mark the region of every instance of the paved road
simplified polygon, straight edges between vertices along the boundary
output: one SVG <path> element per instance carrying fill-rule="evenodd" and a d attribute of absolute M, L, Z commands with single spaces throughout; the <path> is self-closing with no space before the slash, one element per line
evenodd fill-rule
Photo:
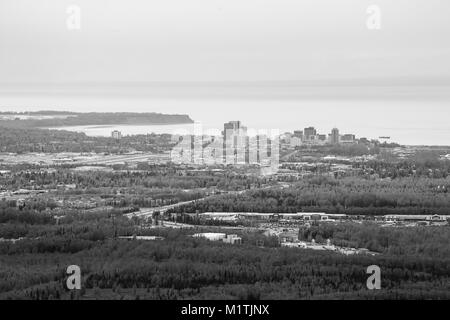
<path fill-rule="evenodd" d="M 289 153 L 281 157 L 281 158 L 279 159 L 284 161 L 289 159 L 289 157 L 299 152 L 297 151 L 299 150 L 295 150 L 295 151 Z"/>
<path fill-rule="evenodd" d="M 192 203 L 196 201 L 201 201 L 207 198 L 208 197 L 203 197 L 205 198 L 199 198 L 199 199 L 182 202 L 177 203 L 160 207 L 151 208 L 145 209 L 143 209 L 138 212 L 131 213 L 124 215 L 129 218 L 136 217 L 145 217 L 152 216 L 154 212 L 158 211 L 162 214 L 163 214 L 169 210 L 174 208 Z"/>
<path fill-rule="evenodd" d="M 163 214 L 169 210 L 174 208 L 192 203 L 198 201 L 202 201 L 208 198 L 216 196 L 217 195 L 210 195 L 205 197 L 193 200 L 183 202 L 179 202 L 174 204 L 158 207 L 141 209 L 139 212 L 132 212 L 134 213 L 125 214 L 125 216 L 129 218 L 136 217 L 141 217 L 143 218 L 152 216 L 154 212 L 159 211 L 161 215 L 162 214 Z M 237 195 L 242 194 L 248 191 L 249 190 L 241 190 L 237 191 L 231 191 L 225 192 L 223 193 L 230 194 L 235 194 Z M 266 186 L 262 188 L 259 190 L 268 189 L 274 186 Z"/>
<path fill-rule="evenodd" d="M 123 162 L 133 162 L 146 161 L 150 160 L 167 158 L 167 161 L 170 160 L 170 156 L 165 154 L 155 154 L 145 153 L 147 154 L 127 155 L 114 155 L 101 157 L 93 159 L 88 159 L 75 162 L 78 165 L 110 165 Z"/>
<path fill-rule="evenodd" d="M 174 204 L 158 207 L 142 209 L 138 212 L 131 213 L 124 215 L 129 218 L 136 217 L 147 217 L 152 216 L 154 212 L 158 211 L 162 214 L 163 214 L 169 210 L 174 208 L 192 203 L 198 201 L 202 201 L 208 198 L 216 196 L 217 195 L 210 195 L 205 197 L 193 200 L 183 202 L 179 202 Z M 241 194 L 249 190 L 241 190 L 239 191 L 229 191 L 224 193 L 231 194 Z"/>

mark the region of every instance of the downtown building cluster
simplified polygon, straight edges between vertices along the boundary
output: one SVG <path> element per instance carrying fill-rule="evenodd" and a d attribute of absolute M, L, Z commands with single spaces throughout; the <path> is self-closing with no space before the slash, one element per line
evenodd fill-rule
<path fill-rule="evenodd" d="M 339 129 L 334 127 L 329 134 L 322 134 L 318 133 L 314 127 L 308 127 L 303 130 L 297 130 L 292 133 L 288 132 L 282 135 L 282 143 L 290 145 L 292 147 L 298 147 L 304 145 L 346 145 L 360 143 L 369 143 L 369 141 L 365 138 L 356 139 L 355 134 L 340 134 Z"/>
<path fill-rule="evenodd" d="M 217 136 L 197 134 L 198 135 L 188 135 L 179 137 L 180 141 L 171 152 L 171 160 L 177 163 L 210 164 L 241 165 L 249 164 L 253 165 L 278 167 L 279 147 L 279 135 L 273 135 L 269 132 L 252 135 L 248 134 L 248 129 L 239 121 L 231 121 L 224 124 L 224 128 L 221 134 Z"/>

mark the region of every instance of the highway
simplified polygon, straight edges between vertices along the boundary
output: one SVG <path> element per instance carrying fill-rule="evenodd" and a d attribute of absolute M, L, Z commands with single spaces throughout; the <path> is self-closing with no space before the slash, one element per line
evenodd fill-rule
<path fill-rule="evenodd" d="M 75 162 L 78 165 L 111 165 L 119 163 L 128 162 L 143 162 L 151 160 L 167 158 L 166 160 L 169 161 L 171 156 L 164 154 L 152 154 L 146 153 L 148 154 L 125 155 L 116 155 L 104 156 L 100 158 L 88 159 L 83 160 Z"/>
<path fill-rule="evenodd" d="M 218 195 L 217 194 L 211 195 L 205 197 L 193 200 L 188 201 L 180 202 L 173 204 L 159 207 L 149 208 L 142 208 L 139 212 L 135 212 L 123 215 L 129 218 L 136 217 L 143 218 L 150 217 L 152 216 L 154 212 L 159 211 L 162 216 L 165 213 L 169 210 L 174 208 L 192 203 L 198 201 L 202 201 L 208 198 L 213 197 Z M 222 191 L 222 195 L 224 193 L 231 194 L 235 194 L 237 195 L 242 194 L 248 191 L 249 190 L 241 190 L 237 191 Z M 274 186 L 266 186 L 260 189 L 260 190 L 264 189 L 268 189 Z M 283 188 L 283 186 L 280 187 Z"/>
<path fill-rule="evenodd" d="M 162 214 L 163 214 L 169 210 L 174 208 L 192 203 L 196 201 L 201 201 L 209 197 L 208 195 L 208 197 L 200 198 L 199 199 L 182 202 L 177 202 L 179 203 L 158 207 L 141 209 L 139 212 L 135 212 L 124 215 L 129 218 L 136 217 L 144 218 L 147 217 L 152 216 L 154 212 L 159 211 L 161 215 Z"/>

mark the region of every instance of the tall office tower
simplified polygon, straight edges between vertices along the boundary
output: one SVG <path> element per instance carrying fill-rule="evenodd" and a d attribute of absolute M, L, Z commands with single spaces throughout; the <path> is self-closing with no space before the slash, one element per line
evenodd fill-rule
<path fill-rule="evenodd" d="M 247 133 L 247 128 L 244 126 L 242 126 L 240 121 L 231 121 L 224 124 L 224 128 L 223 135 L 224 139 L 223 144 L 223 157 L 226 164 L 246 163 L 248 145 L 246 137 Z"/>
<path fill-rule="evenodd" d="M 230 121 L 224 124 L 224 135 L 226 135 L 226 133 L 228 130 L 232 130 L 232 132 L 238 132 L 241 127 L 241 122 L 239 121 Z"/>
<path fill-rule="evenodd" d="M 257 163 L 261 164 L 268 159 L 269 147 L 269 140 L 267 136 L 268 135 L 258 135 L 256 136 L 257 148 Z"/>
<path fill-rule="evenodd" d="M 331 132 L 330 139 L 330 143 L 334 145 L 338 144 L 340 143 L 340 139 L 339 130 L 337 128 L 333 128 Z"/>
<path fill-rule="evenodd" d="M 120 140 L 122 136 L 121 132 L 117 130 L 115 130 L 111 132 L 111 137 L 116 140 Z"/>
<path fill-rule="evenodd" d="M 317 133 L 316 129 L 313 127 L 309 127 L 304 129 L 304 138 L 306 141 L 313 140 Z"/>
<path fill-rule="evenodd" d="M 303 140 L 303 131 L 301 130 L 298 130 L 294 131 L 294 137 L 301 138 L 299 139 Z"/>
<path fill-rule="evenodd" d="M 345 134 L 340 137 L 340 143 L 347 144 L 352 144 L 356 142 L 356 136 L 353 134 Z"/>
<path fill-rule="evenodd" d="M 186 135 L 184 136 L 179 136 L 179 141 L 175 147 L 170 151 L 170 156 L 172 161 L 179 164 L 194 163 L 195 161 L 195 151 L 194 153 L 195 140 L 194 136 L 190 135 Z"/>

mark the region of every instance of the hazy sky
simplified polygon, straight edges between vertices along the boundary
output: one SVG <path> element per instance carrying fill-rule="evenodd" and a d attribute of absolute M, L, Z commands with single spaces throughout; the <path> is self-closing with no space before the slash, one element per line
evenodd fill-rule
<path fill-rule="evenodd" d="M 437 0 L 249 0 L 0 0 L 0 82 L 13 83 L 21 82 L 56 83 L 66 82 L 233 81 L 270 81 L 370 79 L 384 84 L 384 79 L 397 78 L 414 81 L 445 81 L 448 85 L 450 77 L 450 1 Z M 381 30 L 369 30 L 366 25 L 368 5 L 377 4 L 381 10 Z M 81 10 L 81 29 L 69 31 L 66 25 L 67 16 L 66 10 L 69 5 L 77 5 Z"/>
<path fill-rule="evenodd" d="M 387 128 L 401 124 L 409 127 L 409 136 L 426 121 L 429 128 L 445 128 L 450 112 L 450 1 L 442 0 L 150 0 L 0 0 L 0 110 L 47 109 L 70 109 L 84 111 L 149 111 L 187 113 L 197 120 L 218 122 L 240 118 L 249 122 L 256 119 L 282 126 L 281 121 L 302 119 L 300 126 L 314 120 L 317 126 L 339 125 L 357 129 L 353 124 L 359 122 L 361 128 L 365 127 L 360 117 L 378 114 L 369 125 Z M 67 29 L 67 9 L 71 4 L 80 7 L 81 30 Z M 367 26 L 369 5 L 377 5 L 381 11 L 381 30 L 370 30 Z M 417 131 L 416 136 L 423 137 L 424 133 Z M 388 116 L 390 123 L 383 123 Z"/>

